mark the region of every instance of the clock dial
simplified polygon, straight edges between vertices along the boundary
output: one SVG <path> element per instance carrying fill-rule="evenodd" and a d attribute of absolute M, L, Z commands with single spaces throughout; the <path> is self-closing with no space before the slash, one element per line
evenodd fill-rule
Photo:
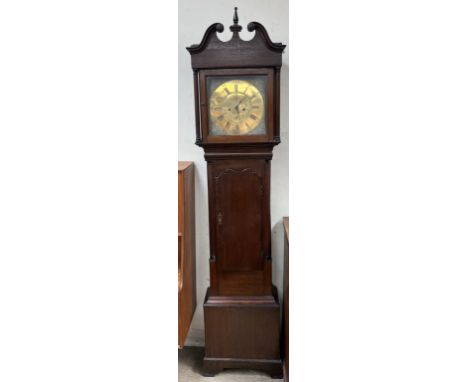
<path fill-rule="evenodd" d="M 242 135 L 247 134 L 257 128 L 263 120 L 264 114 L 264 100 L 262 94 L 254 84 L 245 80 L 230 80 L 223 83 L 216 88 L 211 95 L 210 100 L 210 115 L 211 123 L 215 125 L 220 130 L 227 135 Z"/>

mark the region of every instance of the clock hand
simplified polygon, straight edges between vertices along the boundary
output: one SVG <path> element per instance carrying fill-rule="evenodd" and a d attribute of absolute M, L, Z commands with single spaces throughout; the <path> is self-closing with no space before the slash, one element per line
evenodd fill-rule
<path fill-rule="evenodd" d="M 236 107 L 238 107 L 240 104 L 241 103 L 248 97 L 246 96 L 244 97 L 237 103 Z"/>
<path fill-rule="evenodd" d="M 241 103 L 247 98 L 246 96 L 244 97 L 238 102 L 234 108 L 236 109 L 238 114 L 240 114 L 239 107 L 240 103 Z"/>

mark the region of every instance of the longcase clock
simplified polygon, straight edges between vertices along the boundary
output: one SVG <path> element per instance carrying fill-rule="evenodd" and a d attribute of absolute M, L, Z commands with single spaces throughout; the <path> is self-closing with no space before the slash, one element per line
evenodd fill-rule
<path fill-rule="evenodd" d="M 235 8 L 233 24 L 229 29 L 234 33 L 229 41 L 223 42 L 216 35 L 225 29 L 221 23 L 212 24 L 206 31 L 200 44 L 188 47 L 194 75 L 196 130 L 196 144 L 204 148 L 208 175 L 210 251 L 210 284 L 204 301 L 205 341 L 204 373 L 209 377 L 226 368 L 246 368 L 263 370 L 275 378 L 282 378 L 280 354 L 280 309 L 276 287 L 272 283 L 271 233 L 270 212 L 270 165 L 273 147 L 280 143 L 279 109 L 280 101 L 280 72 L 285 45 L 272 42 L 263 26 L 256 22 L 248 23 L 248 30 L 255 33 L 251 40 L 243 41 L 238 34 L 243 29 L 238 23 L 237 7 Z"/>

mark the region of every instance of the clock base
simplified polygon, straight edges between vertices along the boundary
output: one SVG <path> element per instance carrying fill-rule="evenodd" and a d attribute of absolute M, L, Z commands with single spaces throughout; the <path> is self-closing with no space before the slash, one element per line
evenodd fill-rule
<path fill-rule="evenodd" d="M 203 365 L 204 375 L 213 376 L 224 369 L 229 368 L 237 368 L 259 370 L 267 373 L 273 378 L 282 378 L 282 363 L 280 357 L 280 307 L 276 287 L 273 286 L 273 294 L 269 296 L 211 296 L 208 288 L 204 304 L 205 328 L 205 355 Z"/>
<path fill-rule="evenodd" d="M 280 360 L 270 360 L 234 359 L 211 358 L 205 357 L 203 363 L 203 377 L 213 377 L 217 374 L 225 369 L 248 369 L 262 371 L 269 375 L 273 379 L 283 379 L 283 374 L 282 365 Z"/>

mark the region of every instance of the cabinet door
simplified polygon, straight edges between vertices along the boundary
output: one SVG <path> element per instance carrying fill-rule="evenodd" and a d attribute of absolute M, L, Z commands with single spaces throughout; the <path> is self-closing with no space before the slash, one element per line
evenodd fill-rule
<path fill-rule="evenodd" d="M 216 184 L 216 201 L 217 223 L 219 238 L 217 251 L 220 256 L 220 264 L 222 271 L 240 271 L 261 270 L 263 261 L 262 256 L 262 223 L 261 219 L 262 207 L 262 177 L 256 172 L 250 168 L 242 169 L 228 169 L 219 174 Z"/>
<path fill-rule="evenodd" d="M 223 294 L 261 293 L 263 289 L 265 258 L 264 244 L 265 240 L 265 227 L 269 226 L 269 220 L 265 210 L 265 170 L 266 162 L 261 160 L 241 160 L 239 161 L 227 161 L 215 165 L 213 182 L 215 199 L 213 215 L 216 228 L 216 238 L 214 247 L 216 254 L 217 269 L 220 291 Z"/>

